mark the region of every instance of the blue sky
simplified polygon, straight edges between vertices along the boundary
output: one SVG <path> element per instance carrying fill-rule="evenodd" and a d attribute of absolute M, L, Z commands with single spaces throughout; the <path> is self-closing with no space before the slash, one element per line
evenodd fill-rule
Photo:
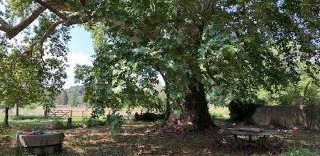
<path fill-rule="evenodd" d="M 90 33 L 86 31 L 83 27 L 79 26 L 75 26 L 75 27 L 71 29 L 71 37 L 72 35 L 71 41 L 70 41 L 68 46 L 70 51 L 68 54 L 68 62 L 69 66 L 66 71 L 67 73 L 67 77 L 66 82 L 64 86 L 64 88 L 69 88 L 70 86 L 79 85 L 75 83 L 74 82 L 74 69 L 76 65 L 76 64 L 85 65 L 92 65 L 92 57 L 90 56 L 94 55 L 93 45 L 93 41 L 91 38 Z"/>

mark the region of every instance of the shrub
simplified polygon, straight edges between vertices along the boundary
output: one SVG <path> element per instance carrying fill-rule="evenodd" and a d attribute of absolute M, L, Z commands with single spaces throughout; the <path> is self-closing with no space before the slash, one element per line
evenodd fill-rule
<path fill-rule="evenodd" d="M 107 123 L 106 122 L 95 118 L 90 118 L 85 120 L 85 124 L 89 127 L 92 127 L 103 126 Z"/>
<path fill-rule="evenodd" d="M 113 135 L 114 135 L 120 132 L 122 128 L 123 122 L 124 124 L 124 120 L 123 116 L 120 115 L 113 112 L 112 114 L 108 114 L 107 116 L 106 123 L 107 126 L 110 126 L 112 136 Z"/>
<path fill-rule="evenodd" d="M 234 101 L 231 101 L 228 107 L 230 112 L 230 118 L 231 122 L 244 122 L 248 124 L 252 123 L 252 117 L 258 107 L 260 107 L 264 105 L 264 102 L 262 101 L 245 101 L 238 100 Z"/>

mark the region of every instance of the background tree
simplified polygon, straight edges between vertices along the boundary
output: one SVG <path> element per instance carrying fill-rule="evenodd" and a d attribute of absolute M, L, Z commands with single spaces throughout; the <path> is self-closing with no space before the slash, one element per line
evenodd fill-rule
<path fill-rule="evenodd" d="M 43 17 L 38 18 L 39 26 L 33 26 L 33 35 L 27 30 L 20 34 L 21 41 L 9 42 L 7 38 L 4 38 L 3 33 L 0 34 L 1 38 L 1 71 L 0 92 L 2 93 L 0 99 L 1 103 L 6 109 L 6 117 L 8 117 L 8 111 L 14 104 L 18 104 L 21 107 L 34 103 L 42 105 L 46 110 L 53 106 L 54 97 L 61 91 L 66 75 L 65 71 L 66 63 L 65 65 L 66 55 L 68 50 L 65 46 L 65 44 L 69 39 L 66 27 L 61 27 L 55 30 L 51 30 L 53 32 L 46 39 L 42 39 L 42 35 L 47 34 L 48 26 L 50 30 L 49 20 L 50 17 Z M 23 17 L 29 13 L 28 9 L 27 9 L 29 2 L 25 1 L 8 1 L 7 10 L 1 17 L 1 28 L 8 26 L 4 21 L 6 19 L 10 19 L 13 17 L 19 16 Z M 5 118 L 5 126 L 8 126 L 8 118 Z M 14 19 L 11 23 L 15 23 Z M 42 49 L 44 45 L 46 48 Z"/>
<path fill-rule="evenodd" d="M 68 105 L 69 98 L 66 90 L 64 90 L 56 97 L 55 104 L 56 105 Z"/>
<path fill-rule="evenodd" d="M 68 100 L 68 104 L 73 107 L 75 107 L 79 105 L 78 101 L 77 96 L 74 92 L 71 92 L 69 97 Z"/>
<path fill-rule="evenodd" d="M 53 104 L 54 97 L 58 94 L 64 82 L 63 82 L 62 78 L 65 78 L 64 65 L 63 63 L 59 62 L 55 59 L 50 59 L 44 60 L 46 64 L 36 58 L 29 58 L 27 57 L 17 49 L 14 48 L 7 51 L 1 51 L 2 56 L 0 59 L 1 67 L 0 82 L 0 86 L 1 95 L 0 100 L 5 109 L 6 118 L 3 125 L 8 126 L 8 110 L 16 104 L 21 107 L 34 103 L 38 103 L 43 105 L 44 107 L 48 107 L 48 105 Z M 8 49 L 9 45 L 2 45 L 2 49 Z"/>

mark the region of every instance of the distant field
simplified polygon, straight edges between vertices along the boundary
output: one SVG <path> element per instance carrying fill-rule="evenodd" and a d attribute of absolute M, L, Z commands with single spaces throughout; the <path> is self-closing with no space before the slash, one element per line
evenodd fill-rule
<path fill-rule="evenodd" d="M 75 117 L 90 117 L 91 113 L 91 109 L 90 108 L 82 107 L 77 107 L 59 106 L 55 107 L 57 108 L 53 108 L 53 110 L 72 110 L 72 116 Z M 19 114 L 22 116 L 43 116 L 44 114 L 44 110 L 40 107 L 38 108 L 33 109 L 21 108 L 19 110 Z M 10 116 L 14 116 L 15 114 L 15 108 L 13 108 L 9 110 L 9 114 Z M 136 112 L 141 113 L 139 112 L 144 111 L 141 109 L 134 109 L 130 111 L 132 113 L 130 114 L 134 114 Z M 118 112 L 123 115 L 126 114 L 127 114 L 127 110 L 122 110 Z M 3 109 L 0 109 L 0 118 L 2 118 L 4 116 Z M 105 109 L 105 113 L 107 114 L 111 112 L 111 110 L 109 109 Z"/>
<path fill-rule="evenodd" d="M 73 112 L 73 116 L 78 117 L 82 116 L 83 115 L 85 117 L 90 116 L 91 110 L 90 110 L 86 108 L 67 107 L 61 107 L 59 106 L 53 109 L 62 110 L 72 110 Z M 43 116 L 44 114 L 44 110 L 40 107 L 38 108 L 33 109 L 21 108 L 19 110 L 19 114 L 22 116 Z M 13 108 L 9 110 L 9 114 L 10 116 L 14 116 L 15 114 L 15 108 Z M 4 115 L 4 110 L 2 109 L 0 109 L 0 117 L 2 118 Z"/>

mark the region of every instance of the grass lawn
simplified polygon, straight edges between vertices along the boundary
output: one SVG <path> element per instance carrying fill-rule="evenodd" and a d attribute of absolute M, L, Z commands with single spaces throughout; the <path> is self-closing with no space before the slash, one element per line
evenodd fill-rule
<path fill-rule="evenodd" d="M 79 126 L 82 122 L 81 118 L 73 119 L 74 128 L 70 129 L 63 129 L 65 137 L 63 153 L 58 155 L 71 155 L 69 156 L 86 155 L 98 156 L 107 155 L 219 155 L 272 155 L 295 156 L 309 155 L 311 156 L 320 154 L 320 134 L 306 131 L 296 131 L 293 136 L 289 138 L 289 149 L 285 152 L 271 152 L 266 150 L 256 149 L 234 149 L 227 147 L 218 146 L 215 141 L 215 133 L 209 131 L 200 133 L 191 132 L 187 134 L 175 135 L 161 135 L 153 131 L 158 128 L 159 122 L 148 123 L 144 122 L 136 122 L 128 120 L 124 125 L 122 131 L 118 134 L 113 136 L 109 134 L 109 127 L 79 128 Z M 66 121 L 62 119 L 50 120 L 43 119 L 42 117 L 33 117 L 28 117 L 17 119 L 10 118 L 11 128 L 1 129 L 0 127 L 0 156 L 13 155 L 24 155 L 21 153 L 16 153 L 15 148 L 15 137 L 18 132 L 33 128 L 42 129 L 51 123 L 57 122 L 62 122 L 66 125 Z"/>
<path fill-rule="evenodd" d="M 228 108 L 226 107 L 211 107 L 213 106 L 209 107 L 209 110 L 210 114 L 214 117 L 212 118 L 219 119 L 223 119 L 225 120 L 230 118 L 229 113 L 230 113 Z"/>

